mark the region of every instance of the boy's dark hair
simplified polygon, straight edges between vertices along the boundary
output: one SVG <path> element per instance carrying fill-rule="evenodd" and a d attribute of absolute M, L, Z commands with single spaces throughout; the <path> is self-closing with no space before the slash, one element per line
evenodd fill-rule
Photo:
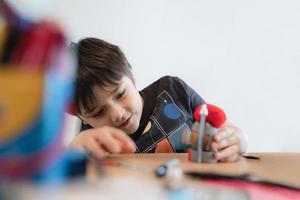
<path fill-rule="evenodd" d="M 133 76 L 131 71 L 131 67 L 126 58 L 124 54 L 118 46 L 109 43 L 100 39 L 94 38 L 86 38 L 79 41 L 78 44 L 75 44 L 75 48 L 77 52 L 78 66 L 78 72 L 75 84 L 75 95 L 74 99 L 75 107 L 78 113 L 78 114 L 82 112 L 81 107 L 83 107 L 88 111 L 92 110 L 94 105 L 95 97 L 93 90 L 94 86 L 98 86 L 102 88 L 109 86 L 113 86 L 117 85 L 122 78 L 126 76 L 133 80 Z"/>

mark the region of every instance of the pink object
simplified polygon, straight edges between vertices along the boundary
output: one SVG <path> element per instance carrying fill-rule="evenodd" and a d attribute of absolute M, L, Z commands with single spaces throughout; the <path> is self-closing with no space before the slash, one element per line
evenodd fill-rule
<path fill-rule="evenodd" d="M 202 180 L 201 183 L 205 183 L 206 184 L 223 188 L 242 190 L 243 190 L 248 193 L 249 196 L 251 200 L 265 200 L 269 199 L 276 200 L 300 200 L 300 191 L 281 187 L 277 186 L 272 186 L 261 184 L 242 181 L 236 180 L 235 181 L 229 180 L 231 181 L 225 180 Z"/>

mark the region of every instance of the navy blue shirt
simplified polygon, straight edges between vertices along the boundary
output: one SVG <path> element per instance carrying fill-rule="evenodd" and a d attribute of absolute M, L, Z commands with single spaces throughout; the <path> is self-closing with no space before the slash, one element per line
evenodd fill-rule
<path fill-rule="evenodd" d="M 194 122 L 193 115 L 194 111 L 198 105 L 204 103 L 204 100 L 190 87 L 182 80 L 179 77 L 165 76 L 156 81 L 147 87 L 140 91 L 140 93 L 144 100 L 144 105 L 140 125 L 137 131 L 130 136 L 135 142 L 137 147 L 137 151 L 142 153 L 149 152 L 185 152 L 189 146 L 182 144 L 182 138 L 183 134 L 189 134 Z"/>

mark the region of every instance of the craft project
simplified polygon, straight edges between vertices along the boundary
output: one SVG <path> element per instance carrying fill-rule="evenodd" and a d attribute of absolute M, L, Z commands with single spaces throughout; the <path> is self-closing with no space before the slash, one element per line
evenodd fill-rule
<path fill-rule="evenodd" d="M 212 163 L 217 162 L 214 157 L 214 153 L 211 149 L 211 145 L 214 136 L 219 128 L 225 123 L 226 119 L 225 112 L 221 109 L 213 105 L 207 104 L 203 104 L 198 106 L 194 112 L 194 118 L 195 122 L 193 125 L 192 130 L 190 134 L 185 134 L 182 139 L 184 144 L 189 144 L 191 147 L 188 152 L 189 156 L 188 157 L 190 161 L 197 162 L 205 162 Z"/>

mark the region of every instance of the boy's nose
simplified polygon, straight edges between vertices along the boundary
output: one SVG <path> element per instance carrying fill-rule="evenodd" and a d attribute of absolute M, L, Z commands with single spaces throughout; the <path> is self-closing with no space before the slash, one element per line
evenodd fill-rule
<path fill-rule="evenodd" d="M 111 114 L 111 118 L 112 122 L 116 123 L 120 123 L 124 121 L 125 116 L 124 113 L 125 115 L 125 110 L 122 106 L 118 105 L 119 106 L 116 106 L 112 109 Z"/>

